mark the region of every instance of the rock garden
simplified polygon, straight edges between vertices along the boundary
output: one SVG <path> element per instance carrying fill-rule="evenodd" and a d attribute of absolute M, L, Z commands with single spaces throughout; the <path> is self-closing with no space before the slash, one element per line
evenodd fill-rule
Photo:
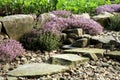
<path fill-rule="evenodd" d="M 69 9 L 70 5 L 63 4 L 68 7 L 63 8 L 62 3 L 58 0 L 51 0 L 51 3 L 43 0 L 39 1 L 37 5 L 37 0 L 28 2 L 21 0 L 21 2 L 16 1 L 15 4 L 12 4 L 11 0 L 5 3 L 0 2 L 4 8 L 0 8 L 1 12 L 0 13 L 1 16 L 0 21 L 0 80 L 120 80 L 120 12 L 120 4 L 118 4 L 120 1 L 115 0 L 114 2 L 109 0 L 105 2 L 101 0 L 101 4 L 98 6 L 99 1 L 96 1 L 96 4 L 92 3 L 94 1 L 89 1 L 87 2 L 93 6 L 86 4 L 89 8 L 77 8 L 78 6 L 74 7 L 71 2 L 72 8 Z M 85 5 L 85 0 L 79 1 L 77 2 Z M 78 4 L 74 1 L 73 2 L 74 4 Z M 61 0 L 61 2 L 66 2 L 63 0 Z M 37 7 L 41 5 L 43 7 Z M 17 8 L 21 6 L 23 8 Z M 78 12 L 81 10 L 81 13 Z M 35 6 L 36 8 L 32 7 Z M 57 7 L 52 7 L 55 6 Z"/>

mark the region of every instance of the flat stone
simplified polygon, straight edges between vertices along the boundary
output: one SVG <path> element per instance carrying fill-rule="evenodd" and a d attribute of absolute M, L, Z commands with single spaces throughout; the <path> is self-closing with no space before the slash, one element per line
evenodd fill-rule
<path fill-rule="evenodd" d="M 103 54 L 104 54 L 105 50 L 104 49 L 97 49 L 97 48 L 74 48 L 74 49 L 68 49 L 68 50 L 64 50 L 65 53 L 79 53 L 82 54 L 83 56 L 86 56 L 92 58 L 93 60 L 97 60 L 98 59 L 98 57 L 103 57 Z M 94 55 L 94 54 L 96 54 Z M 95 55 L 97 55 L 95 56 Z"/>
<path fill-rule="evenodd" d="M 32 64 L 27 64 L 20 66 L 17 68 L 9 72 L 8 71 L 8 75 L 15 76 L 39 76 L 52 74 L 65 71 L 66 70 L 68 70 L 68 67 L 59 65 L 55 65 L 44 63 L 30 63 Z"/>
<path fill-rule="evenodd" d="M 89 60 L 88 58 L 83 57 L 73 54 L 58 54 L 51 56 L 49 62 L 50 60 L 52 64 L 59 64 L 63 65 L 76 66 L 78 64 L 83 63 Z"/>
<path fill-rule="evenodd" d="M 103 55 L 108 56 L 112 58 L 116 59 L 120 61 L 120 51 L 112 51 Z"/>
<path fill-rule="evenodd" d="M 111 40 L 115 40 L 116 39 L 112 36 L 94 36 L 90 39 L 97 40 L 102 43 L 106 43 L 106 44 L 110 42 Z"/>

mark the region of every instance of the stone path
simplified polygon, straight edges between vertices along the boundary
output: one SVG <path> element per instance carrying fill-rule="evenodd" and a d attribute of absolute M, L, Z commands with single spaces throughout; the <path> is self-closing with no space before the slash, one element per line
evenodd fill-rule
<path fill-rule="evenodd" d="M 53 55 L 52 57 L 50 57 L 50 59 L 48 60 L 52 61 L 51 64 L 48 64 L 48 63 L 31 63 L 31 64 L 25 64 L 18 67 L 19 67 L 9 72 L 8 72 L 8 75 L 20 77 L 20 76 L 43 76 L 43 75 L 53 74 L 54 73 L 62 72 L 68 70 L 69 68 L 67 66 L 74 66 L 75 67 L 77 64 L 82 63 L 84 64 L 84 62 L 88 62 L 89 59 L 88 58 L 80 57 L 80 56 L 74 54 L 57 54 L 57 55 Z M 61 65 L 64 65 L 64 66 L 61 66 Z M 55 63 L 56 65 L 54 65 Z M 58 66 L 57 64 L 59 64 Z M 66 67 L 65 65 L 67 65 Z"/>
<path fill-rule="evenodd" d="M 62 54 L 53 54 L 51 57 L 47 58 L 47 62 L 49 61 L 50 64 L 46 63 L 37 62 L 35 63 L 32 58 L 31 62 L 32 60 L 33 62 L 22 64 L 22 65 L 17 67 L 12 70 L 11 70 L 6 73 L 10 76 L 5 77 L 9 80 L 13 80 L 14 79 L 19 80 L 34 80 L 41 79 L 39 80 L 51 79 L 49 80 L 58 79 L 62 79 L 67 80 L 65 79 L 75 80 L 79 79 L 84 80 L 96 80 L 98 78 L 104 80 L 109 80 L 106 78 L 105 78 L 107 73 L 109 75 L 109 79 L 110 79 L 114 78 L 112 79 L 119 80 L 120 74 L 119 76 L 120 70 L 120 64 L 118 62 L 112 61 L 109 59 L 104 59 L 102 60 L 100 56 L 104 56 L 106 54 L 103 54 L 104 50 L 105 49 L 89 49 L 91 50 L 84 48 L 75 48 L 73 49 L 71 54 L 66 53 Z M 94 60 L 94 61 L 88 59 L 89 57 L 88 58 L 84 57 L 81 57 L 81 55 L 78 55 L 74 53 L 76 51 L 77 53 L 81 52 L 82 49 L 83 53 L 87 52 L 88 53 L 94 54 L 96 55 L 98 60 Z M 31 55 L 29 56 L 26 53 L 27 57 L 32 56 L 33 58 L 36 57 L 37 60 L 37 57 L 42 58 L 38 53 L 31 53 Z M 119 54 L 119 51 L 115 51 L 110 53 L 108 54 Z M 97 71 L 99 75 L 103 75 L 102 77 L 98 76 L 97 75 L 94 71 Z M 101 72 L 103 72 L 106 74 L 101 74 Z M 95 54 L 99 53 L 99 56 Z M 10 77 L 12 76 L 17 76 L 15 77 Z M 26 58 L 25 55 L 23 58 Z M 2 80 L 2 78 L 6 79 L 3 77 L 1 77 Z M 115 72 L 111 72 L 111 70 L 113 71 Z M 38 76 L 40 77 L 36 77 L 36 75 Z M 70 50 L 72 49 L 67 49 Z M 67 51 L 66 49 L 65 51 Z M 108 56 L 107 54 L 106 56 Z M 22 59 L 22 57 L 20 58 Z M 50 62 L 51 60 L 51 64 Z M 29 78 L 30 75 L 30 79 Z M 6 69 L 7 71 L 7 68 Z M 94 77 L 91 77 L 92 76 Z M 34 55 L 34 57 L 33 56 Z"/>

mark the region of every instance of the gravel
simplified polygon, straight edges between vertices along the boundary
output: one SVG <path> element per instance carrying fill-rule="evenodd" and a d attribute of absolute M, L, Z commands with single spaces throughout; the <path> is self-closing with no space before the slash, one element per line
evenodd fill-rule
<path fill-rule="evenodd" d="M 106 57 L 102 58 L 98 58 L 100 59 L 98 61 L 88 60 L 90 61 L 83 64 L 79 64 L 75 67 L 73 68 L 71 67 L 68 71 L 61 73 L 57 73 L 57 74 L 41 76 L 29 77 L 18 77 L 18 80 L 47 80 L 45 79 L 50 80 L 120 80 L 120 62 L 117 61 L 109 58 L 110 57 Z M 7 78 L 7 72 L 14 69 L 20 65 L 22 65 L 28 63 L 34 63 L 32 62 L 37 63 L 46 62 L 50 55 L 47 54 L 49 53 L 42 53 L 39 51 L 35 52 L 31 51 L 26 51 L 26 53 L 20 57 L 18 57 L 14 60 L 11 62 L 7 63 L 1 62 L 0 65 L 0 74 L 2 77 Z M 58 54 L 60 53 L 55 53 Z M 54 52 L 53 54 L 55 54 Z"/>

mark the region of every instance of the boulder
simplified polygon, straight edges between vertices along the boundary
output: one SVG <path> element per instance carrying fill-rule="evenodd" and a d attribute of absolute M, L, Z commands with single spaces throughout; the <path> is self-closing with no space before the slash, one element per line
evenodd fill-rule
<path fill-rule="evenodd" d="M 102 12 L 102 13 L 96 16 L 91 17 L 98 22 L 103 26 L 105 26 L 107 21 L 110 17 L 114 16 L 114 15 L 108 12 Z"/>
<path fill-rule="evenodd" d="M 1 23 L 2 21 L 3 26 L 1 27 L 4 27 L 5 31 L 5 32 L 9 37 L 13 39 L 18 40 L 26 33 L 27 33 L 33 29 L 34 23 L 34 17 L 31 15 L 17 14 L 19 15 L 14 15 L 6 16 L 0 19 Z"/>
<path fill-rule="evenodd" d="M 49 58 L 50 63 L 54 64 L 58 64 L 72 66 L 77 66 L 77 64 L 82 64 L 90 59 L 87 58 L 78 56 L 79 55 L 71 54 L 57 54 L 52 56 L 51 55 L 50 60 Z"/>
<path fill-rule="evenodd" d="M 38 16 L 37 24 L 37 28 L 42 28 L 47 21 L 51 20 L 52 17 L 55 17 L 55 15 L 51 13 L 45 13 Z"/>
<path fill-rule="evenodd" d="M 56 73 L 66 71 L 64 70 L 68 70 L 68 67 L 59 65 L 56 65 L 44 63 L 32 63 L 30 64 L 26 64 L 22 65 L 15 69 L 7 73 L 8 75 L 13 76 L 19 77 L 20 76 L 39 76 L 48 75 Z"/>

